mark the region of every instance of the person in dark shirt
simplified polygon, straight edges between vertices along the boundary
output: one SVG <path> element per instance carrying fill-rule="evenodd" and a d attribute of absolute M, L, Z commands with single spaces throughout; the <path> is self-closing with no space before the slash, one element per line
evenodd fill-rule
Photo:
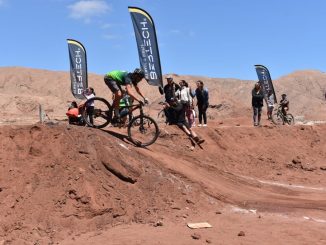
<path fill-rule="evenodd" d="M 175 94 L 179 89 L 180 91 L 180 86 L 174 82 L 172 76 L 167 76 L 167 83 L 163 88 L 165 96 L 164 112 L 166 117 L 166 123 L 171 124 L 173 124 L 177 122 L 177 113 L 176 109 L 177 103 L 177 99 Z"/>
<path fill-rule="evenodd" d="M 204 89 L 204 85 L 203 81 L 199 80 L 196 84 L 197 84 L 197 90 L 196 88 L 195 93 L 197 100 L 197 102 L 199 122 L 198 127 L 201 127 L 202 125 L 202 119 L 204 122 L 203 127 L 207 126 L 207 117 L 206 112 L 209 105 L 209 96 L 208 91 L 205 87 Z"/>
<path fill-rule="evenodd" d="M 176 97 L 175 94 L 176 91 L 180 90 L 180 86 L 173 81 L 173 77 L 171 76 L 167 76 L 167 83 L 163 88 L 165 96 L 165 101 L 170 104 L 173 103 Z"/>
<path fill-rule="evenodd" d="M 261 113 L 263 105 L 263 101 L 264 97 L 263 91 L 259 82 L 258 81 L 255 85 L 255 86 L 252 91 L 252 100 L 253 114 L 253 118 L 254 126 L 260 126 L 261 117 Z"/>

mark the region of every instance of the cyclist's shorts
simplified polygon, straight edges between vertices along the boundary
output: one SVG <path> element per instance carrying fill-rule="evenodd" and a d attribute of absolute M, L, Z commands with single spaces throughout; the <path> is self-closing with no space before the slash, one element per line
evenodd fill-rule
<path fill-rule="evenodd" d="M 107 76 L 105 76 L 104 79 L 105 83 L 109 88 L 112 92 L 113 93 L 114 93 L 120 90 L 119 86 L 118 86 L 116 81 L 111 78 Z"/>

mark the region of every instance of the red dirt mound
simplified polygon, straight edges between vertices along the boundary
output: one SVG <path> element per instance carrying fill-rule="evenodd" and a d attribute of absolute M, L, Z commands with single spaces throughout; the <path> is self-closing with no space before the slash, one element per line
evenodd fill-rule
<path fill-rule="evenodd" d="M 5 237 L 14 244 L 18 241 L 26 241 L 30 243 L 39 240 L 43 243 L 60 240 L 67 236 L 102 229 L 108 225 L 113 226 L 129 223 L 154 223 L 163 217 L 168 217 L 172 206 L 181 203 L 186 203 L 187 188 L 182 179 L 174 180 L 174 176 L 149 159 L 143 157 L 129 145 L 105 132 L 88 128 L 70 127 L 63 125 L 44 126 L 37 126 L 16 127 L 5 126 L 0 128 L 1 145 L 0 160 L 0 198 L 1 202 L 0 209 L 1 216 L 0 221 L 1 226 L 0 237 Z"/>
<path fill-rule="evenodd" d="M 126 140 L 124 130 L 98 130 L 82 127 L 73 127 L 59 124 L 23 126 L 0 126 L 1 147 L 0 158 L 0 238 L 7 244 L 55 243 L 64 244 L 102 244 L 108 241 L 112 244 L 191 244 L 193 232 L 185 226 L 186 222 L 208 221 L 213 225 L 212 229 L 197 232 L 202 242 L 211 241 L 215 244 L 221 241 L 229 244 L 252 243 L 260 239 L 267 239 L 266 244 L 283 243 L 301 244 L 307 241 L 317 244 L 325 239 L 322 223 L 326 222 L 325 175 L 326 144 L 325 140 L 326 126 L 264 127 L 258 128 L 244 126 L 221 125 L 212 123 L 210 127 L 195 130 L 207 140 L 201 147 L 193 146 L 190 140 L 176 127 L 160 125 L 162 132 L 158 141 L 147 149 L 136 148 Z M 245 231 L 245 238 L 238 238 L 239 231 Z M 303 234 L 295 237 L 289 234 Z"/>

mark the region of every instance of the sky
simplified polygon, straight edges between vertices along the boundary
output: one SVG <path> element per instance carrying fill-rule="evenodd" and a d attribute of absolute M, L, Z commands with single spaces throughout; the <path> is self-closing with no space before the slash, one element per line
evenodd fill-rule
<path fill-rule="evenodd" d="M 152 15 L 156 29 L 163 74 L 175 73 L 185 75 L 198 75 L 222 78 L 237 78 L 247 80 L 257 80 L 254 64 L 262 64 L 269 68 L 272 78 L 277 78 L 297 70 L 311 69 L 325 71 L 326 37 L 326 0 L 132 0 L 0 0 L 0 67 L 19 66 L 52 70 L 69 71 L 68 49 L 66 39 L 71 38 L 82 42 L 87 51 L 88 69 L 91 73 L 104 74 L 112 70 L 132 70 L 139 65 L 138 52 L 128 6 L 136 6 L 144 9 Z"/>

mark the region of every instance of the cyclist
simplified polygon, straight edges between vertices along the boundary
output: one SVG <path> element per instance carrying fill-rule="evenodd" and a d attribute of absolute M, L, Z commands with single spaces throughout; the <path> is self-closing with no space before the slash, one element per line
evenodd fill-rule
<path fill-rule="evenodd" d="M 121 86 L 125 86 L 127 94 L 134 100 L 140 103 L 144 103 L 138 99 L 137 98 L 132 91 L 132 85 L 134 85 L 136 91 L 144 100 L 145 105 L 146 104 L 148 103 L 148 99 L 146 99 L 138 86 L 138 83 L 145 77 L 144 74 L 143 70 L 137 68 L 133 71 L 135 72 L 131 72 L 116 70 L 107 73 L 104 77 L 105 84 L 108 86 L 114 95 L 114 99 L 113 103 L 114 113 L 116 119 L 119 120 L 120 117 L 119 112 L 119 103 L 122 97 L 122 90 Z"/>
<path fill-rule="evenodd" d="M 288 109 L 289 111 L 289 99 L 288 101 L 287 96 L 286 94 L 282 94 L 281 96 L 282 98 L 280 102 L 281 109 L 284 116 L 288 115 L 287 114 Z"/>

